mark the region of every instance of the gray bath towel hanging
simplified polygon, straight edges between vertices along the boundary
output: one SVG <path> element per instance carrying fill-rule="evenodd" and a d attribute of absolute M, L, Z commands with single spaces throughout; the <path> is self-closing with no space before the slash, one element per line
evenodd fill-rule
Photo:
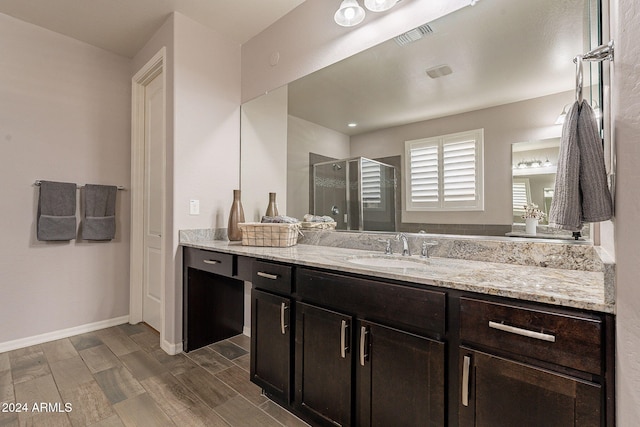
<path fill-rule="evenodd" d="M 549 215 L 549 224 L 570 231 L 580 231 L 585 222 L 596 222 L 608 220 L 612 217 L 612 205 L 611 198 L 607 183 L 602 143 L 598 133 L 595 113 L 585 100 L 580 104 L 576 101 L 568 112 L 563 128 L 557 170 L 554 194 Z"/>
<path fill-rule="evenodd" d="M 37 215 L 37 239 L 40 241 L 67 241 L 76 238 L 76 197 L 77 185 L 72 183 L 45 181 L 41 181 L 40 185 Z"/>
<path fill-rule="evenodd" d="M 115 236 L 115 210 L 117 186 L 109 186 L 88 184 L 84 186 L 84 215 L 82 223 L 82 239 L 87 240 L 112 240 Z"/>
<path fill-rule="evenodd" d="M 609 220 L 613 215 L 613 209 L 612 200 L 608 185 L 604 160 L 604 151 L 598 130 L 595 113 L 587 102 L 583 102 L 582 108 L 580 109 L 578 123 L 578 141 L 580 152 L 580 188 L 582 196 L 582 222 L 597 222 Z"/>

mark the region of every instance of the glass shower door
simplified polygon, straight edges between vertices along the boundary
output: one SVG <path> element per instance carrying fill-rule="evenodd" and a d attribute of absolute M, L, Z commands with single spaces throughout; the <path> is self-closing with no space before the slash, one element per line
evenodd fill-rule
<path fill-rule="evenodd" d="M 332 217 L 337 224 L 335 229 L 341 229 L 346 230 L 348 217 L 347 212 L 348 203 L 347 198 L 347 162 L 343 160 L 339 161 L 320 163 L 313 165 L 314 195 L 314 215 L 324 216 L 324 215 Z"/>

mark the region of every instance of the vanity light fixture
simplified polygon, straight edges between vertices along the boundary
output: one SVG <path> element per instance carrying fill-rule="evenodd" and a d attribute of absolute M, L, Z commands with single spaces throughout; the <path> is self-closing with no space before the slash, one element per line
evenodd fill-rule
<path fill-rule="evenodd" d="M 573 104 L 566 104 L 563 108 L 562 112 L 561 113 L 558 117 L 555 122 L 556 125 L 560 125 L 564 123 L 568 110 L 568 108 Z M 600 119 L 602 116 L 602 112 L 599 106 L 597 101 L 594 101 L 592 105 L 593 105 L 593 109 L 596 117 L 596 119 Z"/>
<path fill-rule="evenodd" d="M 364 0 L 364 4 L 367 9 L 373 12 L 382 12 L 390 9 L 398 3 L 398 0 Z"/>
<path fill-rule="evenodd" d="M 357 25 L 362 22 L 365 16 L 365 12 L 363 8 L 358 4 L 357 0 L 343 0 L 335 14 L 334 17 L 335 22 L 340 26 L 349 27 Z"/>

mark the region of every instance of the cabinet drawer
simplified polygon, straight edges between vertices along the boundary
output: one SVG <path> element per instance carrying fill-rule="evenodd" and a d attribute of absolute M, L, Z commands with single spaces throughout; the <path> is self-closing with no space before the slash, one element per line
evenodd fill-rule
<path fill-rule="evenodd" d="M 233 255 L 229 254 L 210 251 L 193 248 L 187 248 L 185 252 L 185 267 L 189 267 L 229 277 L 233 277 Z"/>
<path fill-rule="evenodd" d="M 263 261 L 254 261 L 253 268 L 252 283 L 254 287 L 269 290 L 283 294 L 291 294 L 291 287 L 292 267 Z"/>
<path fill-rule="evenodd" d="M 501 350 L 587 372 L 598 375 L 602 373 L 601 358 L 602 323 L 600 319 L 526 308 L 466 298 L 460 298 L 460 337 L 461 341 Z"/>
<path fill-rule="evenodd" d="M 445 333 L 446 294 L 442 292 L 416 288 L 371 280 L 349 277 L 336 274 L 304 269 L 298 269 L 296 284 L 296 292 L 303 300 L 312 302 L 356 315 L 368 320 L 373 320 L 419 334 L 424 334 L 426 330 L 441 335 Z"/>

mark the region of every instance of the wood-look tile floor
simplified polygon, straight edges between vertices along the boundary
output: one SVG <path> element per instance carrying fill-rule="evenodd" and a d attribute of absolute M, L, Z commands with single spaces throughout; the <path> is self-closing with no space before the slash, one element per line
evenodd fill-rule
<path fill-rule="evenodd" d="M 133 325 L 126 324 L 0 354 L 0 427 L 11 426 L 141 426 L 145 427 L 166 426 L 209 426 L 258 427 L 305 426 L 307 425 L 263 396 L 259 387 L 249 381 L 249 338 L 242 335 L 187 353 L 169 356 L 159 346 L 159 335 L 145 324 Z"/>

